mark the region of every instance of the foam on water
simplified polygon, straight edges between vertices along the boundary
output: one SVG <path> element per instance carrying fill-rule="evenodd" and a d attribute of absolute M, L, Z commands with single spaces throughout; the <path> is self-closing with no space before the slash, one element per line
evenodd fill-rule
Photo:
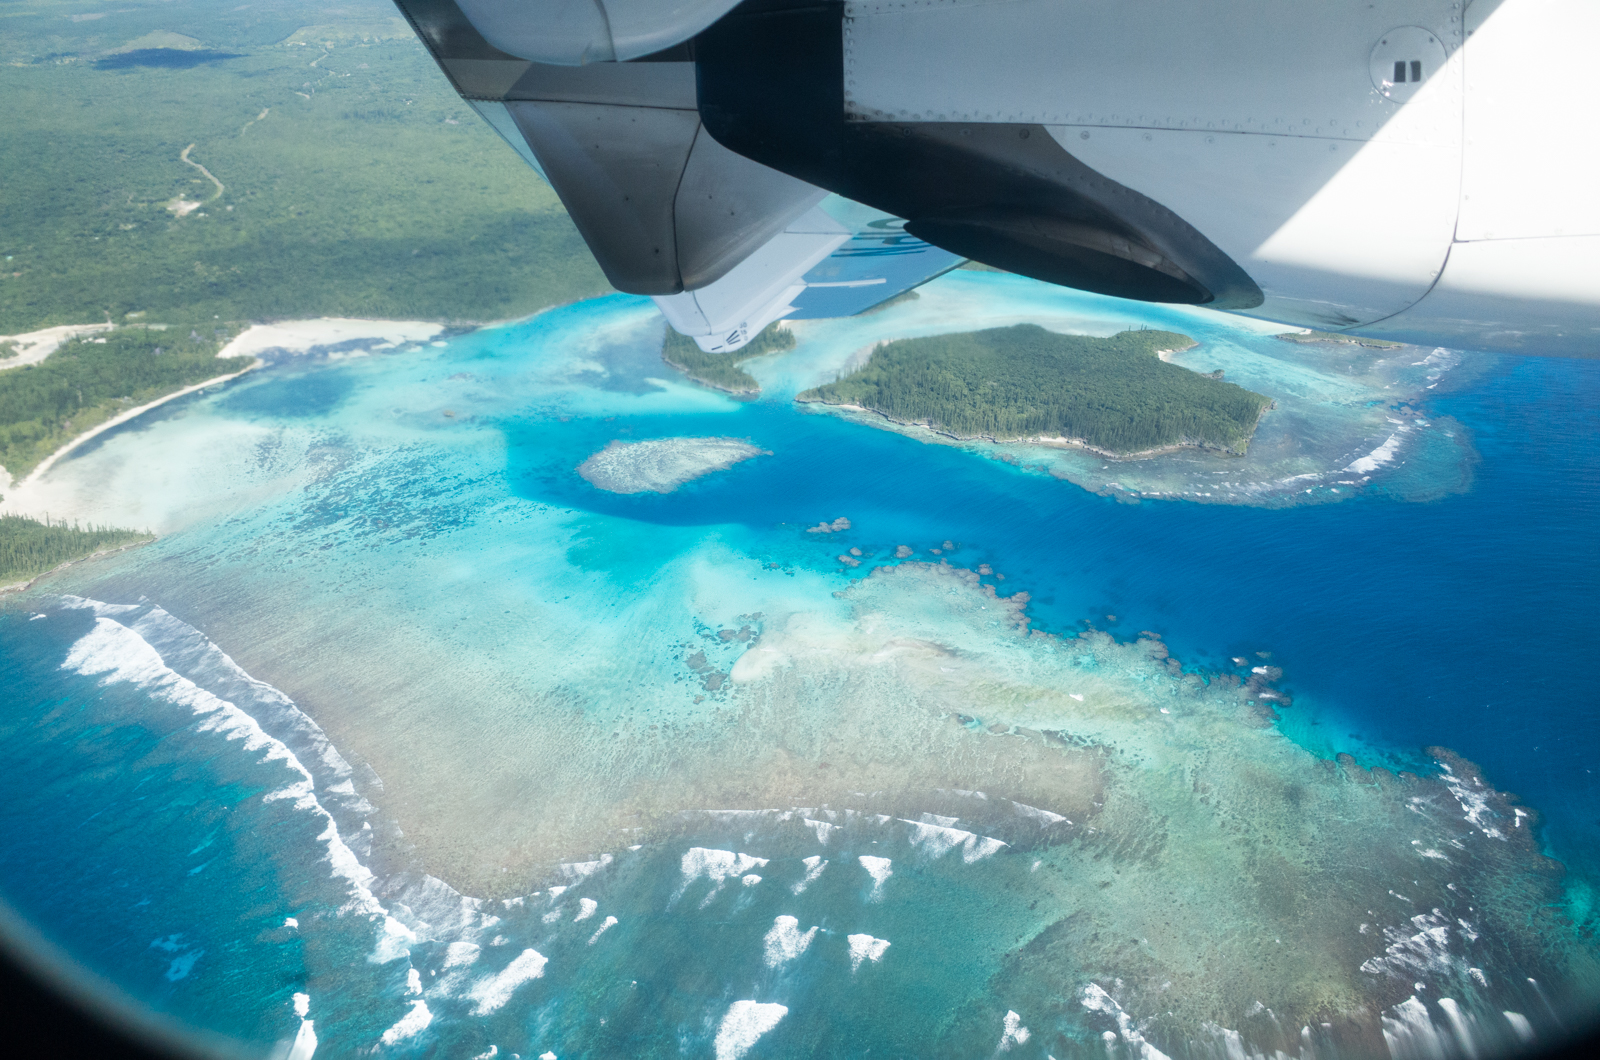
<path fill-rule="evenodd" d="M 98 677 L 103 685 L 124 682 L 190 710 L 202 719 L 196 731 L 217 733 L 228 741 L 241 741 L 241 749 L 262 764 L 281 762 L 291 775 L 287 783 L 263 796 L 264 802 L 287 800 L 293 808 L 323 819 L 326 826 L 318 838 L 326 847 L 330 871 L 350 884 L 349 911 L 381 917 L 393 934 L 409 938 L 409 932 L 392 920 L 370 890 L 372 875 L 358 860 L 339 833 L 337 822 L 315 795 L 316 780 L 284 742 L 264 732 L 257 719 L 200 687 L 166 665 L 161 655 L 143 637 L 140 630 L 170 628 L 171 617 L 155 607 L 131 627 L 98 613 L 91 630 L 73 644 L 61 666 L 81 674 Z M 348 775 L 348 767 L 322 738 L 320 748 L 326 764 Z M 70 597 L 67 605 L 100 611 L 95 602 Z M 322 735 L 309 720 L 299 715 L 315 739 Z M 113 614 L 125 609 L 107 608 Z"/>
<path fill-rule="evenodd" d="M 829 862 L 818 855 L 812 855 L 802 860 L 806 871 L 803 878 L 791 885 L 791 892 L 798 896 L 818 878 L 828 866 Z M 819 842 L 826 843 L 826 833 L 818 833 Z M 803 818 L 808 826 L 814 823 Z"/>
<path fill-rule="evenodd" d="M 733 675 L 757 716 L 788 717 L 821 685 L 846 689 L 854 717 L 890 718 L 912 705 L 957 744 L 1003 755 L 960 789 L 943 787 L 949 766 L 868 786 L 849 757 L 825 750 L 859 805 L 706 814 L 755 837 L 769 833 L 849 850 L 871 835 L 884 853 L 857 853 L 867 906 L 893 902 L 894 846 L 927 860 L 924 873 L 948 863 L 969 872 L 1013 847 L 1046 851 L 1045 893 L 1093 874 L 1091 858 L 1110 852 L 1125 876 L 1112 892 L 1071 888 L 1070 906 L 1098 909 L 1091 923 L 1117 923 L 1115 938 L 1148 932 L 1149 916 L 1189 915 L 1167 897 L 1167 873 L 1197 880 L 1187 854 L 1206 864 L 1206 923 L 1223 914 L 1259 923 L 1287 953 L 1339 951 L 1339 901 L 1323 900 L 1315 912 L 1287 905 L 1280 920 L 1264 913 L 1254 883 L 1231 895 L 1224 881 L 1251 879 L 1247 868 L 1229 868 L 1231 841 L 1206 822 L 1208 805 L 1251 822 L 1247 833 L 1283 844 L 1314 820 L 1319 842 L 1278 865 L 1273 890 L 1297 888 L 1290 864 L 1347 846 L 1371 850 L 1376 837 L 1394 835 L 1394 854 L 1332 871 L 1351 892 L 1350 922 L 1380 893 L 1406 906 L 1459 901 L 1457 888 L 1419 882 L 1417 840 L 1456 851 L 1450 876 L 1481 896 L 1472 872 L 1514 871 L 1517 859 L 1538 859 L 1525 842 L 1514 848 L 1500 822 L 1519 817 L 1467 767 L 1447 760 L 1439 781 L 1408 780 L 1395 789 L 1386 815 L 1365 786 L 1316 772 L 1314 759 L 1264 729 L 1246 686 L 1205 683 L 1152 661 L 1144 647 L 1093 634 L 1066 641 L 1029 632 L 1022 601 L 997 597 L 971 573 L 950 566 L 910 563 L 878 570 L 840 595 L 843 611 L 792 617 L 763 634 L 749 671 Z M 162 696 L 201 717 L 196 731 L 221 736 L 262 767 L 289 770 L 292 782 L 269 786 L 263 797 L 323 817 L 327 867 L 350 887 L 341 915 L 367 916 L 378 925 L 375 959 L 412 959 L 423 938 L 455 935 L 434 966 L 447 977 L 424 1000 L 464 998 L 474 1018 L 496 1014 L 527 983 L 546 974 L 546 951 L 529 946 L 495 972 L 476 969 L 488 932 L 519 931 L 435 879 L 379 881 L 348 851 L 301 761 L 253 718 L 177 673 L 134 629 L 159 630 L 179 646 L 194 636 L 163 612 L 71 599 L 68 607 L 95 613 L 93 625 L 68 651 L 65 666 L 108 683 L 121 681 Z M 1494 910 L 1473 912 L 1477 929 L 1458 924 L 1441 909 L 1380 921 L 1382 950 L 1359 962 L 1359 972 L 1379 982 L 1430 979 L 1483 991 L 1484 975 L 1467 957 Z M 1183 983 L 1180 996 L 1207 1009 L 1232 996 L 1273 996 L 1276 1011 L 1315 1010 L 1333 969 L 1275 962 L 1248 947 L 1241 954 L 1209 956 L 1237 972 Z M 679 882 L 666 907 L 698 881 L 704 890 L 694 908 L 715 912 L 727 884 L 756 882 L 779 866 L 768 854 L 691 845 L 676 857 Z M 1016 988 L 1081 976 L 1086 953 L 1107 968 L 1126 964 L 1124 948 L 1077 939 L 1069 968 L 1011 969 Z M 816 937 L 786 912 L 769 919 L 760 959 L 770 968 L 799 957 Z M 551 869 L 581 885 L 602 884 L 622 864 L 613 855 Z M 1262 768 L 1298 785 L 1292 818 L 1261 795 Z M 781 875 L 797 897 L 822 878 L 827 861 L 812 853 Z M 872 933 L 848 938 L 850 972 L 884 954 Z M 1154 953 L 1166 986 L 1194 958 L 1165 950 Z M 581 895 L 560 920 L 577 924 L 598 914 L 601 898 Z M 1219 772 L 1183 762 L 1224 744 L 1229 765 Z M 887 797 L 898 808 L 917 798 L 921 819 L 862 810 Z M 302 716 L 283 696 L 256 691 L 291 728 Z M 1163 948 L 1191 939 L 1214 948 L 1210 933 L 1197 927 L 1164 934 Z M 324 740 L 317 761 L 342 778 L 350 768 Z M 1012 828 L 1009 841 L 957 826 L 971 820 Z M 993 788 L 1022 782 L 1027 801 L 996 799 Z M 1114 749 L 1110 760 L 1080 759 L 1075 744 Z M 1145 989 L 1121 966 L 1126 999 L 1136 1003 Z M 1084 702 L 1049 690 L 1064 681 L 1086 690 Z M 1367 991 L 1348 982 L 1334 991 L 1347 1005 Z M 1365 821 L 1363 839 L 1335 837 L 1352 821 Z M 1195 778 L 1164 796 L 1158 777 Z M 1173 705 L 1163 726 L 1151 726 L 1155 703 Z M 569 900 L 571 884 L 549 887 L 551 903 Z M 1025 779 L 1048 759 L 1053 782 Z M 863 733 L 839 732 L 840 746 L 862 746 Z M 384 1031 L 422 1020 L 410 1002 L 407 1013 Z M 811 827 L 818 817 L 832 818 L 828 834 Z M 1186 820 L 1150 833 L 1150 821 Z M 939 741 L 921 739 L 919 762 Z M 237 667 L 214 667 L 239 682 Z M 352 791 L 346 802 L 370 812 Z M 585 945 L 599 937 L 584 925 Z"/>
<path fill-rule="evenodd" d="M 302 1021 L 290 1048 L 286 1056 L 286 1060 L 310 1060 L 317 1050 L 318 1040 L 314 1028 L 314 1020 L 307 1019 Z"/>
<path fill-rule="evenodd" d="M 815 925 L 803 933 L 799 930 L 797 917 L 781 915 L 773 921 L 773 926 L 764 939 L 766 964 L 770 967 L 776 968 L 801 956 L 810 945 L 818 930 Z"/>
<path fill-rule="evenodd" d="M 619 922 L 617 917 L 608 915 L 590 938 L 588 944 L 592 946 L 612 927 Z"/>
<path fill-rule="evenodd" d="M 871 900 L 878 900 L 882 897 L 884 885 L 893 874 L 891 859 L 866 855 L 860 855 L 857 860 L 871 879 L 872 885 L 870 896 Z"/>
<path fill-rule="evenodd" d="M 428 1028 L 433 1018 L 425 1000 L 411 1001 L 411 1010 L 396 1023 L 385 1031 L 378 1041 L 385 1046 L 394 1046 L 407 1039 L 413 1038 Z"/>
<path fill-rule="evenodd" d="M 480 1016 L 492 1013 L 503 1007 L 522 984 L 543 976 L 548 959 L 531 948 L 521 952 L 511 962 L 498 972 L 478 979 L 466 993 L 473 1002 L 473 1014 Z"/>
<path fill-rule="evenodd" d="M 1600 991 L 1574 899 L 1537 846 L 1530 817 L 1466 763 L 1439 750 L 1407 776 L 1313 754 L 1282 734 L 1278 663 L 1210 670 L 1176 662 L 1160 637 L 1120 638 L 1060 621 L 1033 632 L 1058 586 L 951 538 L 973 496 L 992 497 L 993 533 L 1047 536 L 1063 564 L 1102 562 L 1087 529 L 1113 507 L 1043 477 L 787 408 L 784 389 L 810 385 L 866 340 L 1019 318 L 1111 333 L 1131 308 L 1072 295 L 1023 294 L 1005 278 L 959 276 L 852 325 L 804 324 L 796 350 L 752 363 L 770 397 L 744 406 L 677 381 L 656 359 L 661 325 L 639 299 L 602 299 L 406 356 L 279 368 L 109 439 L 56 472 L 87 491 L 99 473 L 199 444 L 211 462 L 108 500 L 172 534 L 107 569 L 68 572 L 75 599 L 34 591 L 13 630 L 86 623 L 61 650 L 69 692 L 39 691 L 39 719 L 63 696 L 100 697 L 98 727 L 171 726 L 170 760 L 214 768 L 291 903 L 264 903 L 260 935 L 218 942 L 184 922 L 144 931 L 198 954 L 171 991 L 207 988 L 218 956 L 296 945 L 303 967 L 277 976 L 269 1040 L 303 1035 L 326 1055 L 385 1050 L 453 1055 L 901 1055 L 1142 1056 L 1367 1054 L 1441 1041 L 1485 1048 L 1558 1032 L 1529 975 L 1554 985 L 1556 1009 Z M 1448 356 L 1399 365 L 1361 361 L 1343 381 L 1311 352 L 1182 311 L 1138 319 L 1203 336 L 1232 379 L 1280 397 L 1310 449 L 1277 452 L 1263 434 L 1261 475 L 1340 473 L 1371 458 L 1373 485 L 1409 473 L 1443 418 L 1397 414 L 1392 395 L 1452 368 Z M 731 437 L 772 452 L 675 494 L 595 492 L 573 470 L 609 442 Z M 203 846 L 219 825 L 207 819 L 181 840 L 196 886 L 238 867 Z M 1041 487 L 1097 506 L 1040 523 Z M 314 993 L 318 1033 L 280 991 Z M 1150 480 L 1198 473 L 1179 459 Z M 294 411 L 325 397 L 320 419 Z"/>
<path fill-rule="evenodd" d="M 1115 1021 L 1117 1032 L 1105 1031 L 1103 1035 L 1108 1047 L 1119 1039 L 1134 1050 L 1134 1054 L 1142 1060 L 1171 1060 L 1168 1056 L 1150 1044 L 1118 1002 L 1095 982 L 1083 988 L 1079 1002 L 1085 1010 L 1108 1016 Z"/>
<path fill-rule="evenodd" d="M 1050 999 L 1056 984 L 1089 978 L 1079 1010 L 1112 1017 L 1119 1040 L 1151 1060 L 1164 1054 L 1148 1037 L 1159 1030 L 1180 1045 L 1210 1032 L 1200 1013 L 1232 1009 L 1234 1025 L 1248 1019 L 1234 998 L 1265 997 L 1292 1022 L 1335 1001 L 1347 1013 L 1382 1001 L 1386 986 L 1428 981 L 1460 998 L 1434 1016 L 1403 999 L 1369 1012 L 1383 1042 L 1427 1042 L 1429 1033 L 1493 1041 L 1484 1015 L 1511 975 L 1484 971 L 1509 944 L 1523 969 L 1529 953 L 1510 922 L 1531 912 L 1495 878 L 1540 860 L 1527 841 L 1494 826 L 1515 813 L 1467 764 L 1447 759 L 1440 779 L 1348 783 L 1362 771 L 1318 772 L 1315 759 L 1264 729 L 1246 686 L 1204 682 L 1156 663 L 1145 648 L 1092 633 L 1068 641 L 1028 631 L 1023 600 L 999 598 L 972 573 L 948 565 L 911 563 L 878 569 L 840 594 L 841 612 L 791 619 L 764 634 L 758 674 L 740 674 L 738 687 L 784 717 L 820 684 L 848 690 L 852 713 L 877 718 L 913 703 L 972 752 L 1002 756 L 959 789 L 907 774 L 872 796 L 849 758 L 826 751 L 857 805 L 704 813 L 696 830 L 735 828 L 764 853 L 665 840 L 550 868 L 549 910 L 531 894 L 496 904 L 497 915 L 434 878 L 405 871 L 379 878 L 343 844 L 309 769 L 254 718 L 178 673 L 135 629 L 144 628 L 276 708 L 278 723 L 318 747 L 317 764 L 344 778 L 353 771 L 285 696 L 261 687 L 164 611 L 68 598 L 62 608 L 95 616 L 66 652 L 66 668 L 163 697 L 199 718 L 194 730 L 232 744 L 259 769 L 288 771 L 292 782 L 269 785 L 260 797 L 324 819 L 325 863 L 350 894 L 334 916 L 372 923 L 377 957 L 406 963 L 395 996 L 405 1009 L 372 1034 L 372 1043 L 395 1048 L 497 1016 L 564 960 L 558 994 L 571 994 L 591 974 L 580 954 L 622 920 L 586 925 L 608 901 L 660 925 L 662 915 L 749 923 L 751 969 L 788 967 L 828 938 L 793 912 L 767 913 L 726 888 L 776 875 L 785 894 L 838 910 L 847 893 L 860 913 L 912 933 L 907 967 L 934 960 L 920 925 L 940 916 L 937 880 L 993 870 L 1023 889 L 1018 899 L 990 907 L 1000 924 L 1035 921 L 1024 933 L 1062 938 L 1063 949 L 1033 947 L 1000 963 L 968 953 L 979 982 L 998 975 L 1001 988 L 1068 1036 L 1078 1017 Z M 1219 916 L 1271 935 L 1283 954 L 1336 953 L 1369 936 L 1344 925 L 1377 912 L 1380 950 L 1350 968 L 1277 961 L 1243 937 L 1219 951 Z M 751 1002 L 718 1021 L 713 1049 L 740 1056 L 794 1010 L 790 1002 Z M 1311 878 L 1350 898 L 1325 897 L 1314 910 L 1270 897 L 1301 888 L 1291 864 L 1356 846 L 1366 852 L 1361 866 L 1325 864 Z M 1253 881 L 1235 841 L 1209 821 L 1217 811 L 1284 851 L 1270 885 Z M 871 931 L 852 931 L 818 958 L 849 977 L 882 962 L 890 942 Z M 1170 897 L 1173 876 L 1203 883 L 1205 928 L 1180 928 L 1151 943 L 1152 917 L 1203 915 Z M 842 877 L 820 894 L 828 861 L 805 847 L 853 851 L 867 888 Z M 1436 909 L 1394 917 L 1368 908 L 1381 892 L 1410 907 L 1436 901 L 1472 914 L 1472 922 Z M 1456 850 L 1447 886 L 1411 843 L 1415 837 Z M 1290 818 L 1262 784 L 1275 773 L 1299 786 Z M 1138 947 L 1099 944 L 1073 927 L 1082 915 L 1115 938 L 1139 937 Z M 1079 914 L 1038 918 L 1016 904 L 1030 893 Z M 1037 1036 L 1038 1018 L 1003 1031 L 1007 1051 L 1027 1047 Z M 1126 1007 L 1164 1005 L 1163 1026 L 1140 1028 Z M 648 866 L 670 857 L 676 884 L 667 892 Z M 871 811 L 874 805 L 922 803 L 915 818 Z M 896 851 L 921 861 L 900 892 Z M 1225 741 L 1231 750 L 1223 770 L 1201 766 Z M 1150 724 L 1156 701 L 1176 707 L 1161 727 Z M 1057 691 L 1064 680 L 1086 690 L 1083 704 Z M 1310 823 L 1318 840 L 1297 853 L 1292 845 Z M 1004 784 L 1024 786 L 1027 802 L 996 795 Z M 1068 782 L 1040 783 L 1035 759 Z M 1099 858 L 1123 878 L 1103 888 Z M 1030 869 L 1005 854 L 1011 849 L 1034 851 Z M 333 995 L 325 1006 L 360 1006 L 362 998 Z M 1205 946 L 1199 978 L 1194 957 L 1174 947 Z M 1496 1016 L 1499 1033 L 1520 1035 L 1515 1021 Z M 697 883 L 706 892 L 692 905 L 677 902 Z M 812 1003 L 800 1017 L 807 1027 L 824 1013 Z M 486 945 L 513 953 L 485 965 Z M 372 814 L 352 789 L 343 805 Z M 561 1005 L 547 992 L 518 1004 Z M 1403 878 L 1409 895 L 1376 886 Z M 1115 998 L 1090 968 L 1118 983 Z M 941 1031 L 982 1035 L 978 1024 Z M 306 1018 L 298 1042 L 315 1037 Z"/>
<path fill-rule="evenodd" d="M 749 1000 L 733 1002 L 719 1026 L 714 1045 L 716 1060 L 739 1060 L 764 1035 L 775 1027 L 789 1011 L 785 1006 L 773 1003 L 764 1004 Z"/>
<path fill-rule="evenodd" d="M 864 962 L 876 962 L 882 959 L 891 944 L 888 940 L 876 939 L 867 933 L 848 935 L 849 950 L 852 973 L 856 973 Z"/>
<path fill-rule="evenodd" d="M 1028 1028 L 1022 1025 L 1021 1018 L 1016 1012 L 1008 1010 L 1004 1016 L 1002 1035 L 998 1047 L 1001 1052 L 1008 1052 L 1018 1046 L 1023 1045 L 1030 1039 L 1031 1033 Z"/>
<path fill-rule="evenodd" d="M 937 857 L 956 849 L 960 849 L 962 860 L 969 863 L 991 855 L 1005 848 L 1007 844 L 997 839 L 982 837 L 961 829 L 921 822 L 905 821 L 914 831 L 913 845 L 932 857 Z M 1066 820 L 1062 816 L 1052 814 L 1053 819 Z"/>

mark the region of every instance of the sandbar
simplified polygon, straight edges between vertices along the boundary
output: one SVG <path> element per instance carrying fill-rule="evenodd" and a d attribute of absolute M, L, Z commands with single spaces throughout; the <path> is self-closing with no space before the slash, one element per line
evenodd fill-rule
<path fill-rule="evenodd" d="M 648 492 L 669 493 L 688 482 L 754 457 L 771 454 L 740 439 L 720 437 L 702 438 L 668 438 L 629 442 L 614 440 L 584 461 L 576 470 L 582 477 L 601 490 L 623 494 Z"/>
<path fill-rule="evenodd" d="M 445 329 L 445 325 L 427 321 L 402 321 L 347 318 L 320 318 L 318 319 L 253 325 L 235 338 L 219 352 L 218 357 L 255 356 L 268 352 L 304 353 L 320 348 L 373 340 L 381 348 L 391 348 L 408 342 L 419 343 L 432 340 Z"/>
<path fill-rule="evenodd" d="M 37 487 L 42 479 L 56 464 L 83 443 L 172 400 L 230 381 L 264 364 L 261 355 L 273 353 L 303 354 L 326 348 L 361 342 L 373 342 L 375 349 L 393 348 L 403 344 L 433 341 L 446 327 L 436 322 L 379 320 L 348 318 L 323 318 L 252 325 L 224 346 L 217 354 L 218 358 L 249 356 L 255 361 L 241 371 L 223 374 L 175 391 L 124 412 L 69 440 L 34 468 L 25 478 L 12 482 L 2 467 L 8 512 L 38 517 L 48 514 L 54 518 L 71 520 L 83 517 L 85 513 L 63 509 L 61 496 L 43 497 Z M 14 342 L 21 350 L 16 356 L 0 361 L 0 370 L 41 362 L 65 342 L 82 335 L 111 329 L 115 324 L 63 325 L 16 336 L 0 337 L 0 342 Z"/>
<path fill-rule="evenodd" d="M 21 367 L 42 361 L 55 351 L 62 343 L 82 335 L 109 330 L 115 326 L 108 322 L 82 325 L 63 325 L 11 336 L 0 336 L 0 346 L 14 344 L 17 352 L 11 357 L 0 359 L 0 371 Z"/>

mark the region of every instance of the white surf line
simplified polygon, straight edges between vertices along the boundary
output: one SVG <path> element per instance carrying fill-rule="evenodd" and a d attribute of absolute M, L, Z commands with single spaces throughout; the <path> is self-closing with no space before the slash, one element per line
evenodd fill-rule
<path fill-rule="evenodd" d="M 342 837 L 337 820 L 317 796 L 317 779 L 284 741 L 266 730 L 252 714 L 202 687 L 167 664 L 165 657 L 134 627 L 108 616 L 137 609 L 137 605 L 106 605 L 89 599 L 63 597 L 64 602 L 76 599 L 96 616 L 92 628 L 75 641 L 59 668 L 98 678 L 101 688 L 121 681 L 183 709 L 201 720 L 194 731 L 219 734 L 227 741 L 240 740 L 243 752 L 260 755 L 256 764 L 279 761 L 298 779 L 258 796 L 264 804 L 289 799 L 292 809 L 309 812 L 327 823 L 318 839 L 334 877 L 344 880 L 351 898 L 338 911 L 368 918 L 383 917 L 382 934 L 373 953 L 380 963 L 410 954 L 409 945 L 418 941 L 416 934 L 390 914 L 371 889 L 378 879 L 359 859 Z M 544 959 L 535 954 L 539 963 L 532 976 L 542 974 Z M 393 957 L 384 952 L 399 947 Z"/>
<path fill-rule="evenodd" d="M 34 484 L 61 459 L 83 443 L 146 412 L 170 401 L 205 388 L 227 382 L 263 365 L 259 358 L 240 371 L 211 378 L 158 398 L 148 403 L 126 411 L 74 438 L 52 453 L 22 480 L 13 485 L 11 489 L 22 489 Z"/>

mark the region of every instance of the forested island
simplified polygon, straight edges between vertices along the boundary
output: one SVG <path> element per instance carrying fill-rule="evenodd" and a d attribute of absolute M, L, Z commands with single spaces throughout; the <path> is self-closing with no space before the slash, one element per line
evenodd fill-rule
<path fill-rule="evenodd" d="M 972 332 L 893 341 L 878 346 L 863 367 L 833 383 L 800 393 L 796 400 L 863 408 L 899 423 L 922 425 L 960 439 L 1023 440 L 1078 444 L 1116 457 L 1186 445 L 1242 455 L 1271 398 L 1161 360 L 1160 354 L 1196 345 L 1190 337 L 1166 331 L 1126 331 L 1107 338 L 1054 333 L 1032 324 Z"/>
<path fill-rule="evenodd" d="M 0 370 L 0 463 L 16 482 L 65 443 L 117 415 L 195 383 L 237 372 L 250 366 L 251 358 L 218 358 L 218 352 L 235 329 L 207 328 L 204 336 L 196 329 L 134 326 L 70 340 L 41 362 Z"/>
<path fill-rule="evenodd" d="M 684 372 L 690 379 L 742 398 L 753 398 L 761 392 L 758 382 L 740 367 L 743 362 L 767 353 L 792 349 L 796 343 L 792 332 L 776 323 L 769 325 L 746 345 L 735 352 L 706 353 L 693 341 L 668 327 L 662 349 L 662 357 L 670 365 Z"/>
<path fill-rule="evenodd" d="M 1402 347 L 1401 343 L 1337 332 L 1311 330 L 1304 332 L 1293 332 L 1280 334 L 1275 337 L 1279 340 L 1302 345 L 1333 344 L 1354 345 L 1378 349 L 1396 349 Z"/>
<path fill-rule="evenodd" d="M 100 551 L 149 540 L 149 534 L 96 526 L 85 527 L 37 520 L 17 515 L 0 515 L 0 586 L 26 581 L 65 562 L 82 558 Z"/>
<path fill-rule="evenodd" d="M 0 252 L 0 465 L 17 481 L 62 446 L 122 412 L 247 365 L 214 358 L 223 340 L 254 322 L 321 317 L 404 318 L 464 323 L 513 318 L 610 289 L 557 198 L 445 82 L 407 24 L 390 8 L 333 9 L 299 0 L 287 0 L 268 9 L 137 8 L 77 19 L 16 18 L 0 38 L 0 91 L 11 105 L 7 134 L 0 142 Z M 19 364 L 18 356 L 44 328 L 93 323 L 118 327 L 62 346 L 38 364 Z"/>

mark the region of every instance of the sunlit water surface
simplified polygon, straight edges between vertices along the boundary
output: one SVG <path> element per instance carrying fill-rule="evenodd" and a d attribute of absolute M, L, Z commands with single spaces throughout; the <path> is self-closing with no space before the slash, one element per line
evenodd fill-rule
<path fill-rule="evenodd" d="M 0 606 L 0 788 L 6 822 L 0 893 L 68 951 L 125 989 L 197 1025 L 261 1043 L 316 1039 L 317 1055 L 796 1056 L 1206 1056 L 1256 1051 L 1415 1055 L 1558 1036 L 1600 995 L 1592 938 L 1597 796 L 1593 679 L 1600 502 L 1600 364 L 1283 344 L 1264 325 L 1074 294 L 999 275 L 956 273 L 876 315 L 799 325 L 796 350 L 750 363 L 764 398 L 744 405 L 683 383 L 658 360 L 662 324 L 644 299 L 602 298 L 431 346 L 284 363 L 141 419 L 60 465 L 50 487 L 82 510 L 163 533 L 152 547 L 64 572 Z M 1024 321 L 1100 335 L 1143 323 L 1200 339 L 1180 360 L 1277 400 L 1246 459 L 1183 453 L 1135 463 L 884 430 L 791 402 L 880 339 Z M 729 438 L 763 451 L 668 492 L 600 492 L 574 469 L 614 441 L 687 439 L 653 451 L 664 467 L 723 466 Z"/>

